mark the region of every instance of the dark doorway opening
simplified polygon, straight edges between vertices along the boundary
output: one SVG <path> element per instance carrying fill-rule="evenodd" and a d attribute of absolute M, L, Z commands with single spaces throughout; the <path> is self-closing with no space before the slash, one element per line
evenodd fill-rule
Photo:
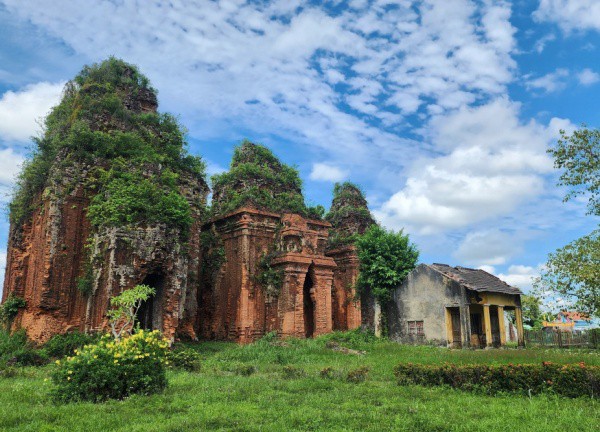
<path fill-rule="evenodd" d="M 490 319 L 492 339 L 492 346 L 498 347 L 501 345 L 500 330 L 499 316 L 498 311 L 498 306 L 490 306 L 489 311 L 490 315 Z"/>
<path fill-rule="evenodd" d="M 161 274 L 151 273 L 145 277 L 142 284 L 147 285 L 155 289 L 155 294 L 142 303 L 136 314 L 136 318 L 140 328 L 147 330 L 161 330 L 162 324 L 162 304 L 164 280 L 164 276 Z"/>
<path fill-rule="evenodd" d="M 310 269 L 309 270 L 306 275 L 303 288 L 303 296 L 305 335 L 306 338 L 310 338 L 313 337 L 315 328 L 315 312 L 314 289 L 314 284 Z"/>

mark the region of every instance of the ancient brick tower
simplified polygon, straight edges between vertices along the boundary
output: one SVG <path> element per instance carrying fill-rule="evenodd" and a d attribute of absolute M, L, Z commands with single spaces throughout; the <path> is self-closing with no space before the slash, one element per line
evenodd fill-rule
<path fill-rule="evenodd" d="M 42 343 L 53 335 L 75 330 L 92 332 L 106 330 L 110 299 L 127 289 L 142 283 L 152 286 L 157 293 L 142 306 L 137 317 L 143 328 L 159 329 L 169 338 L 236 340 L 245 344 L 270 332 L 293 337 L 310 337 L 336 330 L 357 329 L 365 319 L 353 288 L 360 268 L 352 237 L 363 232 L 373 221 L 361 191 L 351 184 L 336 185 L 331 210 L 324 221 L 322 207 L 306 207 L 301 183 L 297 170 L 280 162 L 266 147 L 245 142 L 236 148 L 229 171 L 213 177 L 213 201 L 210 210 L 206 204 L 208 189 L 201 160 L 186 153 L 184 134 L 172 116 L 157 113 L 156 93 L 134 66 L 113 58 L 85 69 L 66 87 L 61 102 L 46 118 L 44 135 L 37 140 L 38 150 L 25 168 L 11 206 L 7 269 L 4 284 L 3 301 L 11 295 L 26 300 L 12 326 L 25 328 L 30 338 Z"/>
<path fill-rule="evenodd" d="M 375 222 L 368 208 L 366 200 L 362 192 L 356 185 L 347 182 L 342 184 L 336 184 L 334 188 L 334 196 L 330 210 L 325 219 L 332 224 L 331 236 L 329 240 L 326 255 L 334 259 L 336 266 L 334 273 L 334 283 L 332 291 L 332 302 L 333 326 L 335 330 L 348 330 L 363 326 L 373 328 L 373 317 L 371 311 L 373 307 L 373 299 L 368 296 L 363 296 L 358 302 L 354 288 L 359 272 L 359 260 L 356 248 L 353 244 L 353 237 L 359 234 L 363 234 L 367 228 Z"/>
<path fill-rule="evenodd" d="M 145 283 L 156 287 L 156 296 L 143 308 L 143 326 L 161 328 L 169 338 L 179 331 L 195 338 L 191 317 L 196 317 L 195 279 L 199 269 L 199 233 L 208 190 L 197 161 L 182 150 L 184 143 L 176 122 L 170 117 L 156 113 L 157 101 L 155 93 L 134 67 L 116 59 L 110 59 L 100 64 L 85 68 L 66 88 L 61 102 L 47 117 L 44 137 L 39 139 L 39 151 L 22 175 L 22 184 L 11 205 L 11 222 L 3 300 L 12 295 L 26 299 L 26 308 L 20 311 L 12 326 L 25 328 L 31 340 L 43 341 L 55 334 L 73 330 L 94 331 L 106 328 L 106 315 L 110 298 L 137 284 Z M 153 202 L 160 203 L 164 197 L 171 207 L 164 211 L 149 207 Z M 88 213 L 92 203 L 96 211 L 92 219 Z M 185 218 L 185 224 L 176 221 L 178 217 Z M 169 214 L 176 208 L 180 213 Z M 189 246 L 184 251 L 184 240 Z"/>

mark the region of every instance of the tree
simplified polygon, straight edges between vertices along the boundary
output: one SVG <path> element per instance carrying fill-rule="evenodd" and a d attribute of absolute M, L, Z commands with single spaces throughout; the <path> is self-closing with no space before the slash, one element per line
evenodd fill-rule
<path fill-rule="evenodd" d="M 355 242 L 360 263 L 360 272 L 356 284 L 357 294 L 370 292 L 383 307 L 391 300 L 391 293 L 406 277 L 410 271 L 414 269 L 418 260 L 419 253 L 415 245 L 410 243 L 408 235 L 403 234 L 402 230 L 398 232 L 388 231 L 378 225 L 373 224 L 362 235 L 358 235 Z"/>
<path fill-rule="evenodd" d="M 590 129 L 583 125 L 581 129 L 575 131 L 569 137 L 564 130 L 560 130 L 561 136 L 555 147 L 549 149 L 548 153 L 554 157 L 554 168 L 564 170 L 559 179 L 558 186 L 566 186 L 570 188 L 563 201 L 567 201 L 580 195 L 588 195 L 588 214 L 600 215 L 600 129 Z"/>
<path fill-rule="evenodd" d="M 521 298 L 521 302 L 523 318 L 524 322 L 532 327 L 536 327 L 540 323 L 541 313 L 541 302 L 540 298 L 534 295 L 522 295 Z"/>
<path fill-rule="evenodd" d="M 545 269 L 535 284 L 538 291 L 552 291 L 572 299 L 575 307 L 591 315 L 600 316 L 600 230 L 595 230 L 590 234 L 578 239 L 550 254 Z M 588 128 L 583 124 L 581 129 L 575 131 L 570 136 L 561 130 L 561 137 L 555 147 L 549 149 L 548 153 L 554 157 L 554 167 L 563 170 L 558 185 L 570 187 L 563 201 L 584 195 L 588 197 L 588 214 L 600 216 L 600 130 Z"/>
<path fill-rule="evenodd" d="M 536 283 L 538 289 L 550 290 L 574 300 L 572 305 L 582 312 L 596 316 L 600 315 L 600 230 L 596 230 L 590 234 L 578 239 L 550 254 L 545 269 Z"/>
<path fill-rule="evenodd" d="M 124 334 L 130 335 L 134 332 L 137 313 L 143 301 L 148 300 L 151 296 L 155 294 L 155 289 L 146 285 L 138 285 L 130 289 L 124 291 L 118 296 L 111 298 L 110 302 L 111 308 L 107 314 L 111 328 L 112 333 L 115 339 L 119 339 Z"/>

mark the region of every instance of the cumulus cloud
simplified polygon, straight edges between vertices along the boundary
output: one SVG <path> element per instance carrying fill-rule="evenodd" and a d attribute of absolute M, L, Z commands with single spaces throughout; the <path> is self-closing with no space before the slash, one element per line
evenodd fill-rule
<path fill-rule="evenodd" d="M 600 74 L 597 73 L 588 68 L 586 68 L 577 74 L 577 77 L 579 81 L 582 85 L 589 85 L 594 84 L 599 81 L 600 81 Z"/>
<path fill-rule="evenodd" d="M 338 182 L 346 179 L 348 175 L 347 171 L 333 165 L 324 163 L 314 163 L 310 175 L 310 180 L 317 180 L 333 182 Z"/>
<path fill-rule="evenodd" d="M 7 141 L 18 141 L 23 142 L 27 141 L 40 130 L 39 122 L 59 100 L 65 82 L 57 83 L 40 82 L 38 83 L 29 85 L 18 91 L 8 91 L 4 93 L 0 99 L 0 139 Z"/>
<path fill-rule="evenodd" d="M 541 22 L 545 21 L 556 23 L 561 29 L 567 33 L 579 30 L 600 30 L 600 3 L 596 0 L 540 0 L 539 7 L 533 14 L 534 19 Z"/>
<path fill-rule="evenodd" d="M 494 268 L 492 266 L 504 264 L 513 256 L 520 251 L 520 245 L 515 240 L 513 235 L 496 229 L 482 231 L 477 231 L 467 234 L 455 253 L 454 256 L 467 264 L 477 266 L 493 272 Z"/>
<path fill-rule="evenodd" d="M 560 68 L 555 71 L 542 76 L 536 78 L 532 78 L 528 79 L 525 83 L 527 89 L 534 90 L 542 90 L 548 93 L 556 92 L 565 88 L 566 84 L 566 80 L 569 76 L 569 71 L 566 69 Z"/>
<path fill-rule="evenodd" d="M 403 188 L 396 193 L 375 212 L 378 218 L 387 225 L 399 228 L 406 225 L 413 232 L 429 234 L 467 226 L 477 222 L 510 213 L 521 203 L 540 194 L 544 188 L 543 174 L 552 171 L 552 162 L 545 151 L 548 142 L 556 136 L 559 128 L 571 126 L 569 121 L 554 118 L 546 127 L 534 121 L 524 123 L 519 120 L 520 105 L 504 98 L 500 98 L 483 106 L 472 108 L 463 108 L 453 113 L 432 118 L 425 137 L 442 154 L 438 156 L 422 158 L 414 163 Z"/>
<path fill-rule="evenodd" d="M 532 288 L 533 281 L 539 276 L 543 266 L 539 265 L 535 267 L 523 265 L 510 265 L 506 273 L 499 273 L 497 276 L 508 284 L 519 288 L 528 293 Z"/>
<path fill-rule="evenodd" d="M 205 124 L 219 124 L 222 130 L 231 129 L 231 119 L 235 119 L 235 126 L 255 134 L 270 133 L 274 130 L 297 142 L 304 142 L 347 162 L 375 166 L 399 164 L 413 143 L 378 125 L 402 126 L 404 116 L 433 109 L 438 114 L 503 93 L 513 79 L 516 65 L 510 54 L 515 50 L 514 29 L 510 23 L 510 4 L 505 1 L 405 1 L 392 4 L 387 1 L 357 2 L 342 12 L 326 3 L 318 6 L 299 1 L 239 2 L 164 3 L 95 2 L 83 8 L 67 0 L 58 0 L 51 9 L 43 0 L 26 1 L 4 0 L 6 9 L 63 41 L 79 54 L 95 59 L 113 54 L 139 64 L 161 91 L 161 102 L 167 109 L 181 111 L 193 137 L 202 138 L 206 132 Z"/>

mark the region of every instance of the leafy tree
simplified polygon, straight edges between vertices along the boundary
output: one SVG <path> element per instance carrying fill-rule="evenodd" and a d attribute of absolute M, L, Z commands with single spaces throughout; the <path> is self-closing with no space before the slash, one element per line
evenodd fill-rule
<path fill-rule="evenodd" d="M 360 263 L 360 272 L 356 284 L 357 294 L 370 292 L 382 306 L 391 300 L 391 292 L 405 279 L 409 272 L 415 268 L 419 255 L 418 250 L 414 244 L 410 243 L 408 235 L 403 234 L 402 230 L 398 232 L 388 231 L 378 225 L 373 224 L 362 235 L 358 235 L 355 242 Z"/>
<path fill-rule="evenodd" d="M 534 295 L 521 295 L 521 301 L 523 317 L 524 322 L 532 327 L 536 327 L 540 325 L 541 313 L 541 302 L 540 298 Z"/>
<path fill-rule="evenodd" d="M 600 229 L 595 231 L 565 246 L 550 254 L 545 269 L 536 283 L 536 290 L 541 291 L 549 290 L 573 299 L 576 308 L 591 315 L 600 316 Z M 561 130 L 561 138 L 555 147 L 547 150 L 554 158 L 556 168 L 563 170 L 558 185 L 570 187 L 564 199 L 566 202 L 574 197 L 584 195 L 588 197 L 588 214 L 600 216 L 600 129 L 590 129 L 583 125 L 581 129 L 577 130 L 570 136 Z"/>
<path fill-rule="evenodd" d="M 135 329 L 136 316 L 139 309 L 143 302 L 147 300 L 155 293 L 155 289 L 146 285 L 138 285 L 130 289 L 124 291 L 118 296 L 111 298 L 110 302 L 111 308 L 107 313 L 112 333 L 115 339 L 120 339 L 123 334 L 131 335 Z"/>
<path fill-rule="evenodd" d="M 574 300 L 573 306 L 582 312 L 597 316 L 600 314 L 600 230 L 596 230 L 590 234 L 578 239 L 550 254 L 545 269 L 536 283 L 538 290 L 550 290 Z"/>
<path fill-rule="evenodd" d="M 583 125 L 581 129 L 575 131 L 569 137 L 564 130 L 560 130 L 561 136 L 555 147 L 549 149 L 548 153 L 554 157 L 554 164 L 555 168 L 563 170 L 559 180 L 558 186 L 566 186 L 570 188 L 564 198 L 564 202 L 578 196 L 588 195 L 588 214 L 600 215 L 600 129 L 590 129 Z"/>

